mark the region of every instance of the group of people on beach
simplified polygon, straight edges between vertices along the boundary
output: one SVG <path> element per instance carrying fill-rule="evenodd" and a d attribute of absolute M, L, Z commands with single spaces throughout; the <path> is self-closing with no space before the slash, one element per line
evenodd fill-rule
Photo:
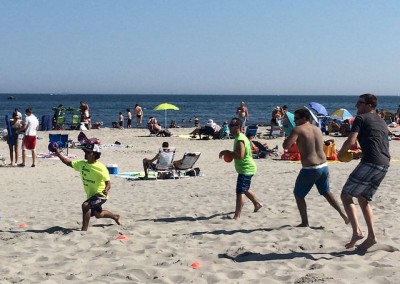
<path fill-rule="evenodd" d="M 353 232 L 349 242 L 344 246 L 351 249 L 360 240 L 364 238 L 358 219 L 356 206 L 352 198 L 356 198 L 366 221 L 368 233 L 364 241 L 358 248 L 367 249 L 377 242 L 374 226 L 374 216 L 370 202 L 388 171 L 390 160 L 387 126 L 384 120 L 378 116 L 375 110 L 378 103 L 377 97 L 372 94 L 364 94 L 359 96 L 356 106 L 357 113 L 348 136 L 338 154 L 339 160 L 343 160 L 349 148 L 358 141 L 363 154 L 359 164 L 349 176 L 342 190 L 340 197 L 344 207 L 344 211 L 330 190 L 329 181 L 329 170 L 325 154 L 323 150 L 323 138 L 321 130 L 310 122 L 310 113 L 308 109 L 299 109 L 294 112 L 295 127 L 285 139 L 282 146 L 287 149 L 296 143 L 300 153 L 302 168 L 299 173 L 294 186 L 294 194 L 301 220 L 299 227 L 309 227 L 309 222 L 305 198 L 311 189 L 315 185 L 320 193 L 339 214 L 346 224 L 351 224 Z M 100 149 L 97 144 L 85 144 L 82 148 L 85 154 L 84 160 L 71 160 L 67 157 L 55 146 L 52 150 L 62 163 L 80 172 L 82 181 L 87 197 L 82 206 L 82 230 L 87 230 L 91 217 L 112 219 L 120 225 L 120 215 L 102 209 L 102 205 L 106 202 L 111 185 L 109 172 L 105 166 L 98 161 L 101 155 Z M 237 110 L 237 117 L 232 118 L 226 126 L 234 138 L 232 150 L 222 150 L 219 154 L 219 158 L 227 157 L 234 160 L 235 169 L 238 174 L 236 185 L 236 204 L 233 219 L 239 220 L 246 196 L 254 205 L 254 212 L 257 212 L 264 206 L 251 188 L 251 181 L 257 170 L 256 165 L 252 157 L 251 142 L 244 134 L 245 124 L 249 117 L 248 111 L 243 102 Z M 33 162 L 31 167 L 35 167 L 35 159 L 36 131 L 40 123 L 28 107 L 24 122 L 20 122 L 22 117 L 16 108 L 13 114 L 12 128 L 24 131 L 22 163 L 20 166 L 25 166 L 26 160 L 26 151 L 31 149 Z M 17 163 L 18 150 L 10 146 L 11 163 Z M 143 167 L 147 168 L 157 157 L 151 159 L 143 159 Z M 15 160 L 11 157 L 15 152 Z"/>
<path fill-rule="evenodd" d="M 389 144 L 387 134 L 387 126 L 384 120 L 378 116 L 375 110 L 378 103 L 377 97 L 372 94 L 362 94 L 359 98 L 355 106 L 357 110 L 357 115 L 353 123 L 347 139 L 338 153 L 339 160 L 343 160 L 351 146 L 358 142 L 362 150 L 363 155 L 359 164 L 349 176 L 343 188 L 340 196 L 344 207 L 344 212 L 330 190 L 329 183 L 329 170 L 323 148 L 323 137 L 320 128 L 310 123 L 310 113 L 308 109 L 299 109 L 295 111 L 294 118 L 296 126 L 284 141 L 282 147 L 287 149 L 296 143 L 300 152 L 302 168 L 299 173 L 294 186 L 294 195 L 302 222 L 297 227 L 308 227 L 309 223 L 305 198 L 315 184 L 319 192 L 340 215 L 346 224 L 351 224 L 353 232 L 349 242 L 344 246 L 351 249 L 360 240 L 364 238 L 358 219 L 357 210 L 353 198 L 357 199 L 367 225 L 368 234 L 364 242 L 359 245 L 357 249 L 366 250 L 377 243 L 377 239 L 374 227 L 374 217 L 371 202 L 373 197 L 388 171 L 390 161 Z M 254 205 L 254 212 L 259 211 L 263 206 L 251 189 L 251 180 L 256 171 L 256 166 L 252 158 L 250 142 L 243 133 L 244 132 L 243 121 L 236 117 L 230 121 L 229 126 L 231 132 L 235 138 L 232 150 L 224 150 L 219 153 L 219 158 L 226 156 L 234 159 L 235 168 L 238 174 L 236 185 L 236 207 L 233 219 L 239 219 L 246 195 Z"/>
<path fill-rule="evenodd" d="M 142 123 L 143 119 L 143 109 L 139 104 L 135 104 L 134 110 L 136 121 L 136 127 L 139 128 L 143 127 Z M 126 128 L 132 128 L 132 113 L 130 108 L 127 108 L 126 111 Z M 119 112 L 118 122 L 118 126 L 121 130 L 122 129 L 124 128 L 125 118 L 122 112 Z"/>
<path fill-rule="evenodd" d="M 9 134 L 8 132 L 7 142 L 9 149 L 10 161 L 9 166 L 14 166 L 25 167 L 26 159 L 27 155 L 27 151 L 31 151 L 32 157 L 32 162 L 31 167 L 36 167 L 36 133 L 39 127 L 39 121 L 30 107 L 25 110 L 25 116 L 22 120 L 22 115 L 16 107 L 13 113 L 12 112 L 12 117 L 9 121 L 10 124 L 8 128 Z M 22 150 L 22 163 L 18 164 L 19 148 L 23 149 Z"/>

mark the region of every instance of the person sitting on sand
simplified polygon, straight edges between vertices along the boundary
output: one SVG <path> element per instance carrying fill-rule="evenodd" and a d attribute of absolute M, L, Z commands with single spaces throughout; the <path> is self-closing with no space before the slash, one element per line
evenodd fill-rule
<path fill-rule="evenodd" d="M 120 226 L 120 215 L 102 209 L 102 205 L 107 201 L 110 188 L 111 188 L 110 176 L 106 167 L 98 161 L 101 155 L 99 146 L 96 144 L 86 144 L 82 149 L 85 154 L 85 160 L 71 160 L 62 154 L 58 148 L 53 153 L 66 165 L 71 167 L 77 171 L 80 172 L 84 188 L 87 195 L 87 200 L 83 202 L 82 207 L 83 218 L 82 219 L 82 231 L 87 231 L 91 217 L 94 216 L 97 218 L 109 218 L 114 220 Z"/>
<path fill-rule="evenodd" d="M 252 154 L 253 158 L 266 158 L 269 156 L 271 156 L 277 153 L 278 149 L 278 147 L 277 145 L 272 149 L 269 148 L 268 144 L 263 144 L 257 141 L 253 140 L 254 138 L 254 136 L 250 134 L 247 134 L 246 136 L 249 140 L 251 144 L 251 146 Z"/>
<path fill-rule="evenodd" d="M 337 123 L 337 119 L 334 119 L 329 123 L 328 128 L 328 132 L 330 133 L 334 133 L 339 132 L 340 128 L 340 126 L 338 122 Z"/>
<path fill-rule="evenodd" d="M 243 133 L 243 127 L 241 119 L 237 118 L 233 118 L 229 124 L 230 132 L 235 138 L 233 147 L 233 151 L 228 150 L 224 150 L 219 153 L 220 160 L 224 156 L 231 156 L 234 160 L 235 168 L 238 174 L 236 186 L 236 207 L 233 219 L 239 220 L 245 199 L 244 195 L 251 200 L 254 206 L 254 212 L 259 211 L 263 206 L 257 199 L 254 192 L 250 188 L 251 180 L 257 169 L 256 165 L 252 157 L 250 142 Z"/>
<path fill-rule="evenodd" d="M 296 180 L 294 190 L 294 194 L 299 212 L 301 217 L 301 222 L 298 227 L 309 227 L 305 198 L 311 189 L 315 184 L 320 194 L 324 196 L 331 206 L 338 211 L 340 215 L 347 225 L 349 223 L 349 219 L 343 211 L 334 196 L 330 191 L 329 184 L 329 169 L 326 162 L 326 157 L 323 148 L 323 137 L 320 129 L 310 123 L 310 112 L 306 109 L 297 109 L 294 114 L 294 118 L 296 125 L 289 137 L 284 140 L 283 147 L 284 149 L 288 149 L 296 142 L 301 156 L 302 168 Z"/>
<path fill-rule="evenodd" d="M 149 168 L 151 168 L 155 169 L 155 165 L 157 164 L 153 163 L 159 159 L 160 152 L 158 152 L 152 159 L 144 158 L 143 161 L 143 165 L 144 175 L 143 179 L 148 179 L 148 174 Z M 163 142 L 162 145 L 162 149 L 164 150 L 168 150 L 169 148 L 169 143 L 167 142 Z"/>
<path fill-rule="evenodd" d="M 158 123 L 157 119 L 154 117 L 150 116 L 148 121 L 147 123 L 147 127 L 150 131 L 151 134 L 155 134 L 158 136 L 164 136 L 168 137 L 172 135 L 171 134 L 168 130 L 162 128 Z"/>
<path fill-rule="evenodd" d="M 221 128 L 218 124 L 217 124 L 211 119 L 209 119 L 206 125 L 197 128 L 190 133 L 191 136 L 192 134 L 192 138 L 196 138 L 196 134 L 197 136 L 198 134 L 201 139 L 201 135 L 212 135 L 214 139 L 215 138 L 219 138 L 217 137 Z"/>

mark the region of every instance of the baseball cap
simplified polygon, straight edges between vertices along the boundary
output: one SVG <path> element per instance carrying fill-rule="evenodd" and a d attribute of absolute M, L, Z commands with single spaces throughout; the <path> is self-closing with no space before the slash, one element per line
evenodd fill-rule
<path fill-rule="evenodd" d="M 81 149 L 84 151 L 91 152 L 95 152 L 100 153 L 100 149 L 98 144 L 87 144 Z"/>

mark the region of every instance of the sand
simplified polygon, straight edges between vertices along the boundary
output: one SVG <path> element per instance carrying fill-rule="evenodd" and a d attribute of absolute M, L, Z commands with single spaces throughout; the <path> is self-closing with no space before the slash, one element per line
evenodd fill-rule
<path fill-rule="evenodd" d="M 351 236 L 351 229 L 317 192 L 315 187 L 307 197 L 310 228 L 295 228 L 300 219 L 292 192 L 295 180 L 301 163 L 266 159 L 257 159 L 258 172 L 252 183 L 252 188 L 265 206 L 255 214 L 251 202 L 246 201 L 240 221 L 232 220 L 235 203 L 235 190 L 236 174 L 232 163 L 226 163 L 218 158 L 219 151 L 232 148 L 232 140 L 198 140 L 188 138 L 189 129 L 172 129 L 174 136 L 169 138 L 149 137 L 146 129 L 123 129 L 105 129 L 86 131 L 88 137 L 98 137 L 105 145 L 119 141 L 123 147 L 104 147 L 100 161 L 106 164 L 118 164 L 118 172 L 142 171 L 142 157 L 152 158 L 164 140 L 177 148 L 176 157 L 180 159 L 185 151 L 201 151 L 201 156 L 196 165 L 201 169 L 202 176 L 167 180 L 132 180 L 111 176 L 110 198 L 103 207 L 121 215 L 122 226 L 118 226 L 112 220 L 92 218 L 87 232 L 81 232 L 81 205 L 85 197 L 79 174 L 56 159 L 37 159 L 37 168 L 2 167 L 0 221 L 0 283 L 243 283 L 397 283 L 400 276 L 399 213 L 398 174 L 400 155 L 400 141 L 390 141 L 392 161 L 390 170 L 375 197 L 373 203 L 378 241 L 369 251 L 361 253 L 354 249 L 344 249 Z M 348 163 L 329 162 L 332 192 L 338 197 L 345 181 L 358 162 L 354 160 Z M 48 132 L 39 132 L 38 153 L 47 153 Z M 282 138 L 268 140 L 256 139 L 281 148 Z M 8 159 L 8 147 L 6 142 L 0 142 L 0 152 Z M 83 151 L 69 148 L 69 153 L 83 159 Z M 77 140 L 78 131 L 69 131 L 70 138 Z M 345 138 L 339 137 L 335 139 L 339 149 Z M 366 234 L 366 226 L 361 216 L 361 227 Z M 192 263 L 199 263 L 200 267 L 193 268 Z M 117 239 L 121 234 L 127 238 Z"/>

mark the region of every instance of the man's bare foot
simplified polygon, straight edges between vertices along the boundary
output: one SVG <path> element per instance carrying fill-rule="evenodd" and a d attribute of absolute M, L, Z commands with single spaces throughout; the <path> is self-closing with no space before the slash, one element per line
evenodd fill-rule
<path fill-rule="evenodd" d="M 255 212 L 256 212 L 260 210 L 263 206 L 263 204 L 259 203 L 256 205 L 255 204 L 254 211 Z"/>
<path fill-rule="evenodd" d="M 119 225 L 121 225 L 120 220 L 119 222 L 120 218 L 120 215 L 116 214 L 115 213 L 115 217 L 113 218 L 115 222 Z"/>
<path fill-rule="evenodd" d="M 307 223 L 300 223 L 300 224 L 295 227 L 309 227 L 309 224 Z"/>
<path fill-rule="evenodd" d="M 364 238 L 363 234 L 361 233 L 357 235 L 353 235 L 349 243 L 346 244 L 345 247 L 347 249 L 354 247 L 355 243 L 360 240 Z"/>
<path fill-rule="evenodd" d="M 240 216 L 235 214 L 233 218 L 233 220 L 234 220 L 238 221 L 240 217 Z"/>
<path fill-rule="evenodd" d="M 342 217 L 346 225 L 349 224 L 350 224 L 350 219 L 345 215 L 342 216 Z"/>
<path fill-rule="evenodd" d="M 368 249 L 377 243 L 377 239 L 375 238 L 373 239 L 367 238 L 364 242 L 357 246 L 357 249 L 366 250 Z"/>

